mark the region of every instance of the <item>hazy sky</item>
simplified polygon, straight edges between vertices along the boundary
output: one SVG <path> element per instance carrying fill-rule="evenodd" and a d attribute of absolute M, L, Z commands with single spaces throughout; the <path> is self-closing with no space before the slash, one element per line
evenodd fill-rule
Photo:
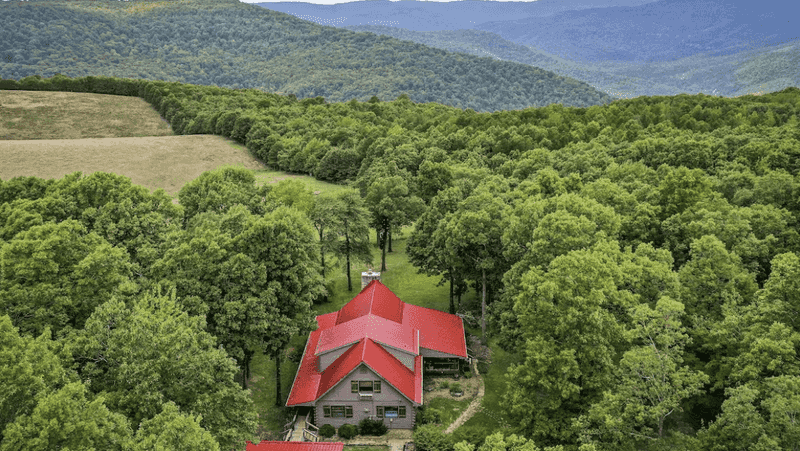
<path fill-rule="evenodd" d="M 301 3 L 308 3 L 323 4 L 327 5 L 332 4 L 346 3 L 352 1 L 359 1 L 357 0 L 305 0 Z M 240 0 L 241 2 L 248 3 L 263 3 L 282 2 L 286 2 L 297 1 L 299 0 Z M 458 1 L 456 0 L 424 0 L 427 1 L 445 2 L 452 1 Z M 524 0 L 492 0 L 495 1 L 526 1 Z M 396 0 L 388 0 L 391 1 L 398 1 Z"/>

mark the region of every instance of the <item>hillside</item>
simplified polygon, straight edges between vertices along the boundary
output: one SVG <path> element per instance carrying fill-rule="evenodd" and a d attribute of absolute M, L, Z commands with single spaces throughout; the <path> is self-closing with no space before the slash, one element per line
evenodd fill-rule
<path fill-rule="evenodd" d="M 684 93 L 702 93 L 726 96 L 737 96 L 751 93 L 776 91 L 791 86 L 800 86 L 800 39 L 786 43 L 735 52 L 729 55 L 693 55 L 670 61 L 650 62 L 602 61 L 595 62 L 575 61 L 553 55 L 535 47 L 518 44 L 504 39 L 495 33 L 469 29 L 446 31 L 413 31 L 395 27 L 375 25 L 344 26 L 350 31 L 369 32 L 415 42 L 449 51 L 521 63 L 541 68 L 563 76 L 581 80 L 602 91 L 614 96 L 630 97 L 645 96 L 669 96 Z"/>
<path fill-rule="evenodd" d="M 559 103 L 568 106 L 585 106 L 609 103 L 613 98 L 584 83 L 526 65 L 447 52 L 406 41 L 317 25 L 285 14 L 234 1 L 192 0 L 146 2 L 84 1 L 72 2 L 3 2 L 0 6 L 0 54 L 4 55 L 0 70 L 0 77 L 18 80 L 30 75 L 50 76 L 59 73 L 72 77 L 95 75 L 170 81 L 235 88 L 256 88 L 281 94 L 293 94 L 299 98 L 322 97 L 333 103 L 354 99 L 365 101 L 374 96 L 381 100 L 391 100 L 405 92 L 413 102 L 434 102 L 482 112 L 517 109 Z"/>
<path fill-rule="evenodd" d="M 800 85 L 800 41 L 793 18 L 800 15 L 799 3 L 774 0 L 755 2 L 747 0 L 571 1 L 540 0 L 533 2 L 483 2 L 479 1 L 433 2 L 407 1 L 400 2 L 364 1 L 325 5 L 296 2 L 260 3 L 263 7 L 292 14 L 303 19 L 356 31 L 368 31 L 451 51 L 527 64 L 583 81 L 613 96 L 626 97 L 704 93 L 725 96 L 736 96 L 757 92 L 767 92 Z"/>

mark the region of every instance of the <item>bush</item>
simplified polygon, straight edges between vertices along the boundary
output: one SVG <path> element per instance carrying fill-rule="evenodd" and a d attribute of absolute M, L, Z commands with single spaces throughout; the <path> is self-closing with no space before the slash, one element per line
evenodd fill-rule
<path fill-rule="evenodd" d="M 417 421 L 421 424 L 433 424 L 441 422 L 441 415 L 439 410 L 430 408 L 421 408 L 417 417 Z"/>
<path fill-rule="evenodd" d="M 493 433 L 491 430 L 485 427 L 479 426 L 461 426 L 450 436 L 454 444 L 462 441 L 466 441 L 471 444 L 475 445 L 477 450 L 483 445 L 486 438 Z"/>
<path fill-rule="evenodd" d="M 440 387 L 446 389 L 450 388 L 450 385 L 448 381 L 442 381 L 440 385 Z"/>
<path fill-rule="evenodd" d="M 356 426 L 351 424 L 343 424 L 338 431 L 338 436 L 343 439 L 347 440 L 351 439 L 357 435 L 358 435 L 358 430 Z"/>
<path fill-rule="evenodd" d="M 450 391 L 453 392 L 458 392 L 463 391 L 462 387 L 461 387 L 460 383 L 456 382 L 450 386 Z"/>
<path fill-rule="evenodd" d="M 320 436 L 325 438 L 329 438 L 333 437 L 334 434 L 335 436 L 336 431 L 335 427 L 330 424 L 323 424 L 319 429 L 319 434 Z"/>
<path fill-rule="evenodd" d="M 359 422 L 358 429 L 360 435 L 364 435 L 379 436 L 386 434 L 388 430 L 388 428 L 381 419 L 377 419 L 373 420 L 368 418 L 364 418 Z"/>
<path fill-rule="evenodd" d="M 418 427 L 413 435 L 413 440 L 415 445 L 415 449 L 419 451 L 453 451 L 453 443 L 450 435 L 444 434 L 443 427 L 431 424 L 427 424 Z"/>
<path fill-rule="evenodd" d="M 468 371 L 464 373 L 464 377 L 468 379 L 472 377 L 472 373 Z"/>

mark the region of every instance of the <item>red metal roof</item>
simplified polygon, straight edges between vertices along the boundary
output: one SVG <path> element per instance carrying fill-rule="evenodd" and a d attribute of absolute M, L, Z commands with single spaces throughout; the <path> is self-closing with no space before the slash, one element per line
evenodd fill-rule
<path fill-rule="evenodd" d="M 343 442 L 300 442 L 278 441 L 262 441 L 256 445 L 247 440 L 246 445 L 246 451 L 343 451 Z"/>
<path fill-rule="evenodd" d="M 377 280 L 373 280 L 354 298 L 345 305 L 338 313 L 336 324 L 338 325 L 352 320 L 365 315 L 371 314 L 402 324 L 404 303 L 392 292 Z"/>
<path fill-rule="evenodd" d="M 403 350 L 416 355 L 418 351 L 416 347 L 416 334 L 409 324 L 401 324 L 373 314 L 367 314 L 323 330 L 316 348 L 314 354 L 319 355 L 346 345 L 350 345 L 364 338 L 370 338 L 377 342 Z"/>
<path fill-rule="evenodd" d="M 317 316 L 318 329 L 310 333 L 286 406 L 314 402 L 337 384 L 362 363 L 367 365 L 388 383 L 416 403 L 422 403 L 422 374 L 419 347 L 467 358 L 462 319 L 455 315 L 402 302 L 393 292 L 377 280 L 371 282 L 352 300 L 339 311 Z M 321 373 L 317 372 L 317 359 L 319 354 L 347 345 L 351 346 Z M 404 350 L 415 355 L 414 371 L 410 370 L 380 344 Z"/>

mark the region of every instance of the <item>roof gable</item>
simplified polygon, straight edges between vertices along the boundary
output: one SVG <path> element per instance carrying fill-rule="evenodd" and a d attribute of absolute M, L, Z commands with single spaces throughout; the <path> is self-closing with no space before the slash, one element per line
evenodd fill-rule
<path fill-rule="evenodd" d="M 336 321 L 336 325 L 344 323 L 366 315 L 371 314 L 402 325 L 404 303 L 390 290 L 377 280 L 373 280 L 355 297 L 339 310 Z"/>
<path fill-rule="evenodd" d="M 416 334 L 409 324 L 398 323 L 373 314 L 368 314 L 334 326 L 322 331 L 314 353 L 319 355 L 356 342 L 361 339 L 368 338 L 385 345 L 390 346 L 415 355 L 418 353 L 416 346 Z"/>

